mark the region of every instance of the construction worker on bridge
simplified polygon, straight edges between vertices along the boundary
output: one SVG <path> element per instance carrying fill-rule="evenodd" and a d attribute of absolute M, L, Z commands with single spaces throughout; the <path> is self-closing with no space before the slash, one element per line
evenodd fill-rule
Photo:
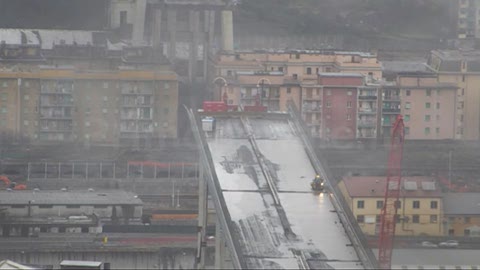
<path fill-rule="evenodd" d="M 312 190 L 317 191 L 323 191 L 324 187 L 324 180 L 317 174 L 311 183 L 311 186 Z"/>

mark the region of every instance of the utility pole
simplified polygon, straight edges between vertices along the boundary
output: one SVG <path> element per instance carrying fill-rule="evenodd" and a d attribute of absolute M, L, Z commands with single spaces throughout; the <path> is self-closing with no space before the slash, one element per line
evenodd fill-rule
<path fill-rule="evenodd" d="M 448 192 L 450 192 L 451 183 L 452 175 L 451 171 L 452 161 L 452 151 L 450 148 L 449 153 L 448 170 L 449 170 L 448 181 L 449 183 Z"/>

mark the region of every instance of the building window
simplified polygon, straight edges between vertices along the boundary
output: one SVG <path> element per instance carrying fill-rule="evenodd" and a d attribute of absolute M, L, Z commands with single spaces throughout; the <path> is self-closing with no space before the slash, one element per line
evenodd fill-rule
<path fill-rule="evenodd" d="M 24 95 L 24 100 L 27 101 L 29 100 L 29 95 L 27 94 Z"/>
<path fill-rule="evenodd" d="M 122 26 L 126 24 L 127 24 L 127 11 L 120 11 L 120 17 L 119 22 L 120 20 L 120 25 L 122 25 Z"/>
<path fill-rule="evenodd" d="M 431 205 L 430 208 L 433 209 L 437 209 L 438 207 L 438 202 L 436 201 L 431 201 Z"/>
<path fill-rule="evenodd" d="M 108 97 L 107 96 L 103 96 L 103 100 L 104 102 L 108 101 Z"/>
<path fill-rule="evenodd" d="M 407 122 L 410 120 L 410 115 L 405 115 L 404 119 L 406 123 Z"/>
<path fill-rule="evenodd" d="M 440 103 L 438 101 L 436 104 L 436 109 L 440 109 Z"/>
<path fill-rule="evenodd" d="M 465 75 L 463 75 L 462 78 L 462 82 L 465 82 Z"/>
<path fill-rule="evenodd" d="M 406 96 L 411 96 L 411 90 L 406 90 Z"/>
<path fill-rule="evenodd" d="M 72 209 L 76 209 L 80 208 L 80 205 L 66 205 L 66 208 Z"/>
<path fill-rule="evenodd" d="M 347 95 L 350 96 L 352 95 L 352 91 L 347 91 Z"/>
<path fill-rule="evenodd" d="M 278 71 L 283 72 L 284 71 L 283 67 L 278 67 Z"/>
<path fill-rule="evenodd" d="M 108 113 L 108 109 L 104 108 L 103 110 L 102 108 L 102 112 L 105 114 Z"/>
<path fill-rule="evenodd" d="M 440 119 L 440 115 L 436 115 L 436 120 L 439 121 Z"/>
<path fill-rule="evenodd" d="M 164 85 L 164 89 L 169 89 L 170 87 L 170 86 L 169 82 L 165 82 Z"/>
<path fill-rule="evenodd" d="M 7 113 L 8 112 L 7 108 L 2 108 L 1 111 L 1 113 Z"/>
<path fill-rule="evenodd" d="M 351 114 L 347 114 L 347 120 L 351 120 Z"/>
<path fill-rule="evenodd" d="M 24 125 L 27 126 L 29 125 L 29 121 L 28 120 L 24 120 Z"/>
<path fill-rule="evenodd" d="M 461 93 L 462 96 L 466 95 L 465 94 L 465 90 L 466 89 L 462 88 Z"/>
<path fill-rule="evenodd" d="M 464 102 L 462 101 L 463 102 L 459 102 L 459 107 L 460 109 L 464 109 Z"/>
<path fill-rule="evenodd" d="M 164 110 L 163 111 L 165 115 L 168 115 L 169 111 L 169 108 L 164 108 Z"/>
<path fill-rule="evenodd" d="M 406 102 L 405 105 L 405 109 L 410 109 L 411 107 L 411 103 L 410 102 Z"/>
<path fill-rule="evenodd" d="M 331 102 L 329 101 L 326 102 L 326 107 L 329 108 L 331 107 Z"/>
<path fill-rule="evenodd" d="M 381 223 L 381 216 L 380 215 L 376 215 L 376 220 L 375 220 L 377 224 Z"/>
<path fill-rule="evenodd" d="M 424 130 L 424 134 L 427 135 L 431 134 L 430 133 L 430 127 L 426 127 Z"/>
<path fill-rule="evenodd" d="M 327 95 L 331 95 L 332 93 L 330 89 L 329 88 L 326 92 Z"/>
<path fill-rule="evenodd" d="M 431 116 L 429 115 L 425 115 L 424 120 L 427 122 L 429 122 L 431 118 Z"/>
<path fill-rule="evenodd" d="M 469 223 L 471 222 L 471 218 L 469 217 L 464 217 L 464 223 L 468 224 Z"/>
<path fill-rule="evenodd" d="M 287 89 L 287 94 L 291 94 L 291 88 L 289 86 Z"/>
<path fill-rule="evenodd" d="M 359 209 L 363 209 L 364 207 L 364 201 L 362 200 L 358 200 L 357 203 L 357 208 Z"/>
<path fill-rule="evenodd" d="M 460 122 L 463 122 L 464 120 L 464 115 L 462 115 L 464 114 L 460 115 Z"/>
<path fill-rule="evenodd" d="M 88 127 L 90 126 L 90 122 L 89 121 L 85 121 L 85 126 Z"/>
<path fill-rule="evenodd" d="M 431 107 L 431 103 L 430 102 L 426 102 L 425 104 L 425 108 L 429 109 Z"/>
<path fill-rule="evenodd" d="M 431 90 L 429 89 L 427 90 L 426 91 L 426 96 L 431 96 Z"/>
<path fill-rule="evenodd" d="M 412 223 L 420 223 L 419 220 L 419 215 L 412 215 Z"/>
<path fill-rule="evenodd" d="M 357 215 L 357 222 L 360 223 L 364 223 L 365 219 L 365 216 L 363 215 Z"/>
<path fill-rule="evenodd" d="M 465 229 L 464 232 L 464 236 L 470 236 L 470 230 L 469 229 Z"/>
<path fill-rule="evenodd" d="M 108 82 L 103 82 L 103 87 L 104 89 L 108 88 Z"/>
<path fill-rule="evenodd" d="M 439 134 L 440 132 L 440 128 L 438 126 L 436 129 L 436 134 Z"/>
<path fill-rule="evenodd" d="M 3 82 L 2 83 L 2 87 L 4 88 L 8 87 L 8 83 L 9 82 L 5 81 Z"/>
<path fill-rule="evenodd" d="M 295 54 L 295 58 L 298 59 L 300 59 L 300 54 L 296 53 L 298 54 Z"/>
<path fill-rule="evenodd" d="M 306 73 L 310 75 L 311 73 L 312 75 L 312 71 L 311 67 L 307 67 L 306 72 Z"/>
<path fill-rule="evenodd" d="M 39 205 L 39 208 L 42 209 L 49 209 L 53 208 L 53 205 Z"/>
<path fill-rule="evenodd" d="M 352 102 L 351 101 L 347 101 L 347 108 L 352 108 Z"/>
<path fill-rule="evenodd" d="M 437 223 L 438 218 L 437 215 L 430 215 L 430 223 Z"/>
<path fill-rule="evenodd" d="M 1 96 L 1 100 L 3 101 L 7 101 L 8 93 L 2 93 Z"/>
<path fill-rule="evenodd" d="M 381 200 L 377 200 L 376 203 L 376 208 L 378 209 L 382 209 L 383 207 L 383 203 L 385 202 Z"/>
<path fill-rule="evenodd" d="M 419 209 L 420 207 L 420 201 L 413 201 L 413 208 L 415 209 Z"/>

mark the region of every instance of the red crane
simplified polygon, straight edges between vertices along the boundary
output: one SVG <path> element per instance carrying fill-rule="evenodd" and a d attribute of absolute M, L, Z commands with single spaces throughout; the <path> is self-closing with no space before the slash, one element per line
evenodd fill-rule
<path fill-rule="evenodd" d="M 403 118 L 400 114 L 393 125 L 388 163 L 387 180 L 384 198 L 384 203 L 381 212 L 381 222 L 379 244 L 379 266 L 383 269 L 391 269 L 391 262 L 393 245 L 398 207 L 397 202 L 399 199 L 401 188 L 401 165 L 403 152 L 404 136 L 404 127 Z"/>

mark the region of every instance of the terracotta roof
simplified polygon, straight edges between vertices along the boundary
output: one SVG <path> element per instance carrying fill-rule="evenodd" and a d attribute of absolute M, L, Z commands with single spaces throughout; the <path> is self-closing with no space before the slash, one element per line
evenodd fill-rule
<path fill-rule="evenodd" d="M 372 177 L 362 177 L 347 177 L 343 179 L 345 185 L 350 197 L 383 197 L 385 192 L 386 182 L 386 176 Z M 405 177 L 402 180 L 401 190 L 402 188 L 401 196 L 412 197 L 443 197 L 440 190 L 432 177 Z M 405 188 L 409 189 L 411 190 L 406 190 Z M 436 184 L 431 184 L 433 182 Z"/>

